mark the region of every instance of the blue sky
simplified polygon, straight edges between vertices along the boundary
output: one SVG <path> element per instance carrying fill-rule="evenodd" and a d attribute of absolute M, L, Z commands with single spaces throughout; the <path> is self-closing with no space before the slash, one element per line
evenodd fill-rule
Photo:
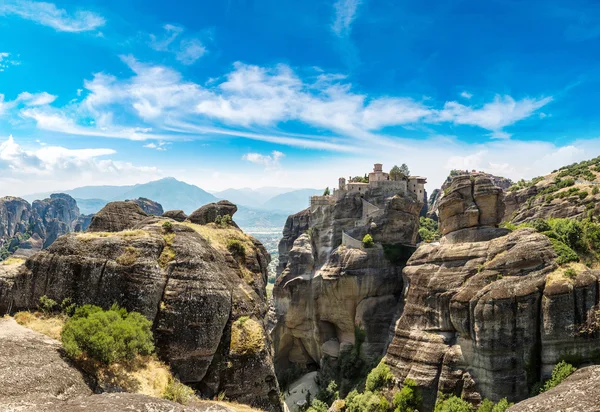
<path fill-rule="evenodd" d="M 600 3 L 591 1 L 433 1 L 351 0 L 311 1 L 266 0 L 180 1 L 62 1 L 54 3 L 4 0 L 0 1 L 0 189 L 2 195 L 71 188 L 86 184 L 130 184 L 171 176 L 214 190 L 230 187 L 322 187 L 335 184 L 339 175 L 364 174 L 376 161 L 387 167 L 406 162 L 414 174 L 429 176 L 429 191 L 438 186 L 451 168 L 474 168 L 515 178 L 529 178 L 568 163 L 600 155 L 600 123 L 596 101 L 600 91 Z"/>

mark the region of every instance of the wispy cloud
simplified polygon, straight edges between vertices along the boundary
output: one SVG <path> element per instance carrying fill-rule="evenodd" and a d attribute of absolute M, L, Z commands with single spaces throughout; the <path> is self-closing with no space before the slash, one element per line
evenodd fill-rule
<path fill-rule="evenodd" d="M 17 100 L 23 103 L 28 106 L 40 106 L 49 104 L 55 101 L 57 97 L 46 92 L 34 94 L 27 92 L 23 92 L 18 95 Z"/>
<path fill-rule="evenodd" d="M 281 167 L 280 160 L 285 156 L 284 153 L 278 151 L 274 151 L 269 155 L 265 155 L 257 153 L 248 153 L 243 156 L 242 159 L 252 163 L 264 166 L 266 170 L 277 169 Z"/>
<path fill-rule="evenodd" d="M 194 63 L 208 51 L 200 39 L 195 37 L 185 37 L 181 38 L 184 32 L 184 27 L 168 24 L 163 26 L 163 33 L 159 35 L 150 34 L 150 47 L 157 51 L 170 52 L 174 54 L 177 60 L 188 66 Z"/>
<path fill-rule="evenodd" d="M 461 96 L 462 97 L 467 99 L 471 99 L 472 98 L 472 94 L 466 91 L 464 91 L 460 94 Z"/>
<path fill-rule="evenodd" d="M 86 92 L 83 100 L 60 109 L 48 106 L 23 108 L 20 113 L 22 117 L 34 120 L 40 129 L 85 136 L 100 136 L 142 140 L 164 141 L 182 139 L 213 139 L 222 136 L 235 136 L 293 146 L 338 151 L 359 151 L 361 147 L 373 145 L 399 148 L 399 138 L 381 133 L 386 127 L 401 126 L 408 130 L 417 126 L 447 123 L 482 128 L 493 138 L 507 138 L 511 136 L 503 129 L 531 116 L 539 109 L 552 101 L 552 97 L 515 99 L 510 96 L 497 96 L 490 102 L 480 105 L 466 105 L 454 101 L 445 103 L 441 108 L 432 100 L 418 100 L 402 96 L 370 96 L 355 92 L 345 76 L 317 71 L 302 78 L 287 65 L 265 67 L 236 63 L 232 71 L 212 82 L 202 85 L 185 80 L 179 72 L 165 66 L 141 63 L 132 56 L 123 56 L 121 60 L 128 65 L 133 74 L 129 77 L 120 79 L 108 74 L 100 73 L 84 83 Z M 315 132 L 301 135 L 287 133 L 282 128 L 290 121 L 298 121 L 308 126 Z M 114 124 L 114 118 L 128 118 L 127 124 Z"/>
<path fill-rule="evenodd" d="M 346 36 L 350 33 L 352 24 L 357 16 L 357 11 L 363 0 L 337 0 L 334 4 L 334 19 L 331 28 L 336 35 L 341 37 Z"/>
<path fill-rule="evenodd" d="M 92 31 L 102 26 L 106 23 L 105 19 L 100 15 L 90 11 L 80 10 L 70 13 L 64 9 L 60 9 L 53 3 L 18 0 L 5 0 L 0 6 L 0 14 L 8 15 L 12 14 L 31 21 L 53 28 L 58 31 L 69 32 L 79 32 Z"/>
<path fill-rule="evenodd" d="M 20 63 L 19 61 L 14 59 L 10 57 L 11 55 L 10 53 L 6 52 L 0 52 L 0 72 L 2 72 L 6 69 L 11 66 L 19 65 Z"/>
<path fill-rule="evenodd" d="M 145 148 L 154 149 L 160 151 L 165 151 L 167 150 L 166 146 L 172 143 L 168 142 L 162 141 L 159 141 L 155 143 L 153 142 L 148 143 L 143 146 Z"/>

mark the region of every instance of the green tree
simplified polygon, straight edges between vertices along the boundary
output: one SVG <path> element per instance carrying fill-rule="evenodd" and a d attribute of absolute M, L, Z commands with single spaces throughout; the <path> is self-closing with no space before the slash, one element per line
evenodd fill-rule
<path fill-rule="evenodd" d="M 394 165 L 390 171 L 389 174 L 391 180 L 401 180 L 403 176 L 401 171 L 399 167 L 396 165 Z"/>
<path fill-rule="evenodd" d="M 435 406 L 434 412 L 473 412 L 474 410 L 473 406 L 468 402 L 456 396 L 451 396 L 448 398 L 444 398 L 443 396 L 439 396 Z"/>
<path fill-rule="evenodd" d="M 569 364 L 564 361 L 561 361 L 555 366 L 552 372 L 551 378 L 546 381 L 540 390 L 540 393 L 545 392 L 551 389 L 560 384 L 560 383 L 574 372 L 576 371 L 576 368 Z"/>
<path fill-rule="evenodd" d="M 405 177 L 409 177 L 410 175 L 410 171 L 408 167 L 404 162 L 400 167 L 400 171 L 403 176 Z"/>
<path fill-rule="evenodd" d="M 396 412 L 408 412 L 417 411 L 421 407 L 422 399 L 420 392 L 417 388 L 417 383 L 413 380 L 408 378 L 403 381 L 402 389 L 394 394 L 393 402 L 394 410 Z"/>
<path fill-rule="evenodd" d="M 389 368 L 384 362 L 380 362 L 368 375 L 366 380 L 365 389 L 373 392 L 377 391 L 387 386 L 392 382 L 394 377 Z"/>
<path fill-rule="evenodd" d="M 325 187 L 327 188 L 324 191 L 323 196 L 329 196 L 331 194 L 330 191 L 329 187 Z"/>
<path fill-rule="evenodd" d="M 367 234 L 363 237 L 362 242 L 363 246 L 366 248 L 371 248 L 374 246 L 374 242 L 372 236 L 369 234 Z"/>
<path fill-rule="evenodd" d="M 72 317 L 67 321 L 61 334 L 63 348 L 69 357 L 76 358 L 84 354 L 105 364 L 110 364 L 114 362 L 133 359 L 137 355 L 149 355 L 154 351 L 153 337 L 151 329 L 153 323 L 137 312 L 128 312 L 124 308 L 120 308 L 115 304 L 107 311 L 97 306 L 85 305 L 76 309 Z"/>

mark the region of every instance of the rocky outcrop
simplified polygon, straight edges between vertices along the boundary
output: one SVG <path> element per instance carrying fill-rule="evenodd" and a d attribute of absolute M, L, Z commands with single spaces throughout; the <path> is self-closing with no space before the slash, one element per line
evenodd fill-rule
<path fill-rule="evenodd" d="M 234 204 L 226 200 L 222 200 L 218 202 L 205 205 L 193 212 L 188 216 L 188 220 L 193 223 L 203 225 L 215 222 L 216 217 L 228 215 L 231 217 L 237 212 L 237 206 Z"/>
<path fill-rule="evenodd" d="M 181 222 L 185 221 L 188 217 L 183 210 L 172 210 L 165 212 L 161 215 L 164 217 L 170 218 L 176 221 Z"/>
<path fill-rule="evenodd" d="M 450 186 L 455 178 L 460 176 L 461 177 L 467 176 L 475 178 L 477 177 L 482 178 L 487 178 L 493 186 L 502 190 L 504 193 L 513 183 L 510 179 L 483 172 L 455 170 L 452 170 L 450 174 L 443 184 L 441 188 L 433 191 L 428 203 L 428 209 L 427 216 L 437 221 L 438 219 L 438 211 L 440 203 L 448 191 Z"/>
<path fill-rule="evenodd" d="M 297 238 L 308 230 L 310 226 L 310 209 L 306 209 L 298 213 L 289 216 L 286 221 L 282 234 L 282 238 L 279 243 L 278 248 L 279 264 L 278 262 L 277 272 L 278 276 L 284 270 L 288 262 L 288 255 L 293 246 L 294 243 Z"/>
<path fill-rule="evenodd" d="M 31 207 L 28 202 L 20 198 L 8 196 L 0 199 L 0 238 L 4 241 L 15 236 L 20 233 L 26 233 L 32 216 Z"/>
<path fill-rule="evenodd" d="M 138 311 L 152 321 L 157 352 L 183 382 L 190 384 L 209 398 L 223 392 L 228 398 L 278 412 L 281 408 L 277 382 L 275 378 L 269 338 L 265 331 L 267 268 L 270 258 L 260 243 L 236 228 L 211 225 L 201 227 L 188 222 L 172 222 L 172 231 L 165 232 L 161 225 L 167 218 L 149 217 L 134 226 L 124 224 L 144 214 L 136 204 L 125 202 L 116 202 L 109 205 L 94 218 L 95 229 L 103 232 L 70 233 L 59 238 L 48 249 L 33 256 L 17 271 L 11 266 L 0 266 L 0 313 L 35 307 L 43 294 L 57 301 L 69 298 L 79 305 L 88 303 L 108 307 L 115 302 L 129 310 Z M 227 248 L 228 239 L 237 239 L 243 246 L 242 254 L 232 255 Z M 134 230 L 114 232 L 119 226 Z"/>
<path fill-rule="evenodd" d="M 29 250 L 37 249 L 37 240 L 42 239 L 42 247 L 47 247 L 60 236 L 73 231 L 84 230 L 90 217 L 81 215 L 74 199 L 67 194 L 52 194 L 50 198 L 34 201 L 32 205 L 22 199 L 13 197 L 7 197 L 0 199 L 0 242 L 6 251 L 12 253 L 20 248 L 25 249 L 20 255 L 27 255 Z M 36 239 L 29 240 L 30 236 L 36 236 Z"/>
<path fill-rule="evenodd" d="M 408 377 L 414 379 L 422 389 L 425 410 L 433 409 L 438 392 L 457 394 L 475 403 L 486 397 L 496 401 L 504 397 L 516 402 L 527 397 L 532 386 L 550 373 L 554 364 L 567 355 L 581 359 L 591 358 L 599 342 L 597 338 L 580 336 L 574 332 L 577 324 L 584 321 L 590 309 L 597 304 L 600 272 L 582 268 L 574 279 L 567 278 L 554 261 L 556 255 L 548 238 L 530 228 L 510 232 L 496 227 L 503 215 L 501 188 L 495 188 L 490 179 L 484 176 L 459 176 L 452 181 L 439 205 L 440 227 L 444 235 L 439 244 L 422 244 L 412 256 L 403 271 L 406 286 L 404 309 L 394 328 L 394 336 L 384 359 L 400 382 Z"/>
<path fill-rule="evenodd" d="M 589 366 L 576 371 L 555 388 L 527 400 L 520 402 L 508 409 L 509 412 L 538 412 L 575 411 L 600 412 L 600 366 Z"/>
<path fill-rule="evenodd" d="M 13 255 L 20 257 L 31 257 L 36 253 L 42 250 L 44 246 L 44 240 L 36 233 L 28 239 L 19 243 L 18 248 Z"/>
<path fill-rule="evenodd" d="M 140 197 L 140 198 L 133 200 L 125 200 L 128 202 L 132 202 L 138 205 L 146 214 L 151 215 L 159 216 L 163 215 L 164 211 L 162 205 L 159 203 L 147 198 Z"/>
<path fill-rule="evenodd" d="M 333 203 L 313 207 L 288 218 L 279 247 L 280 264 L 274 290 L 274 301 L 277 323 L 273 332 L 277 367 L 283 369 L 292 364 L 317 368 L 325 356 L 331 359 L 337 358 L 341 348 L 355 343 L 355 326 L 366 331 L 366 340 L 362 347 L 365 356 L 372 359 L 382 355 L 388 342 L 388 329 L 401 303 L 402 281 L 400 274 L 403 265 L 414 249 L 410 247 L 416 241 L 419 213 L 423 203 L 411 194 L 387 197 L 377 187 L 364 193 L 348 193 Z M 377 244 L 375 248 L 350 247 L 342 244 L 342 238 L 346 236 L 361 240 L 368 232 Z"/>
<path fill-rule="evenodd" d="M 96 394 L 89 388 L 94 386 L 93 379 L 77 369 L 62 356 L 59 342 L 46 336 L 18 325 L 12 318 L 0 319 L 0 411 L 47 412 L 61 411 L 70 412 L 109 412 L 126 410 L 136 412 L 202 412 L 214 411 L 233 412 L 233 409 L 216 404 L 201 402 L 192 406 L 184 406 L 176 403 L 139 394 L 123 393 L 112 393 Z"/>
<path fill-rule="evenodd" d="M 118 201 L 109 203 L 93 217 L 87 231 L 94 232 L 119 232 L 127 229 L 131 229 L 148 217 L 148 214 L 143 211 L 135 202 L 127 201 Z"/>

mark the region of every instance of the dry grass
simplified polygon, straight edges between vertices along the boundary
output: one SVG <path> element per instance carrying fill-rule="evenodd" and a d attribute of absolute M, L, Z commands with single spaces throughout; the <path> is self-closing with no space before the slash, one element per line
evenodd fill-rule
<path fill-rule="evenodd" d="M 165 268 L 168 264 L 168 263 L 172 261 L 176 258 L 176 254 L 174 250 L 168 245 L 166 245 L 158 259 L 158 264 L 163 268 Z"/>
<path fill-rule="evenodd" d="M 223 401 L 214 401 L 210 403 L 212 403 L 228 407 L 238 412 L 262 412 L 262 410 L 254 408 L 248 405 L 240 404 L 235 402 Z"/>
<path fill-rule="evenodd" d="M 192 228 L 210 243 L 215 248 L 228 253 L 228 243 L 232 240 L 237 240 L 241 242 L 245 248 L 246 251 L 250 251 L 254 249 L 254 245 L 248 236 L 238 229 L 230 226 L 223 227 L 212 223 L 205 225 L 199 225 L 188 222 L 181 223 Z"/>
<path fill-rule="evenodd" d="M 559 267 L 548 275 L 546 281 L 546 285 L 560 282 L 561 283 L 573 283 L 573 278 L 569 276 L 569 271 L 571 274 L 573 270 L 577 274 L 589 269 L 586 265 L 578 262 L 573 262 L 566 264 Z"/>
<path fill-rule="evenodd" d="M 90 241 L 95 239 L 116 236 L 125 239 L 135 239 L 143 237 L 150 236 L 149 232 L 142 230 L 127 230 L 119 232 L 76 232 L 77 239 L 84 241 Z"/>
<path fill-rule="evenodd" d="M 127 246 L 124 251 L 116 260 L 117 263 L 124 266 L 130 266 L 136 263 L 137 259 L 140 255 L 140 251 L 136 248 L 132 246 Z"/>
<path fill-rule="evenodd" d="M 260 323 L 246 316 L 242 316 L 232 324 L 230 350 L 233 354 L 240 355 L 251 355 L 260 352 L 265 347 L 263 328 Z"/>
<path fill-rule="evenodd" d="M 38 312 L 30 312 L 24 311 L 15 314 L 14 318 L 16 322 L 25 327 L 41 333 L 54 339 L 58 340 L 62 339 L 60 335 L 64 326 L 66 319 L 65 315 L 45 315 Z"/>
<path fill-rule="evenodd" d="M 26 260 L 25 258 L 17 257 L 10 256 L 1 262 L 2 265 L 12 265 L 21 264 Z"/>

